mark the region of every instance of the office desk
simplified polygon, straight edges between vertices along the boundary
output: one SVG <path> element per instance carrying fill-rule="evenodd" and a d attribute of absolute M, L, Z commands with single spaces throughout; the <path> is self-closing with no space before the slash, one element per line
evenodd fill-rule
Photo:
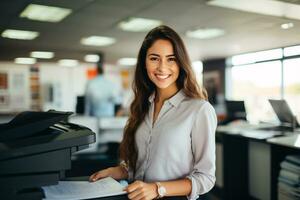
<path fill-rule="evenodd" d="M 279 164 L 287 154 L 299 152 L 299 149 L 294 149 L 290 146 L 285 146 L 277 143 L 284 142 L 281 140 L 274 140 L 278 138 L 271 138 L 274 136 L 278 136 L 279 132 L 265 131 L 257 131 L 258 126 L 250 126 L 246 127 L 230 126 L 228 127 L 222 126 L 217 128 L 217 142 L 221 142 L 223 146 L 223 190 L 222 199 L 234 200 L 235 199 L 254 199 L 250 194 L 250 180 L 254 178 L 249 176 L 249 172 L 254 171 L 249 166 L 251 158 L 249 156 L 251 149 L 250 147 L 255 143 L 262 146 L 267 146 L 270 150 L 267 155 L 271 161 L 270 166 L 260 166 L 263 171 L 266 167 L 270 167 L 270 174 L 266 174 L 266 177 L 270 179 L 271 186 L 268 192 L 268 198 L 262 198 L 265 199 L 277 199 L 277 178 L 279 171 Z M 296 140 L 295 136 L 287 136 L 290 142 Z M 293 133 L 281 132 L 283 134 L 291 135 Z M 261 156 L 266 158 L 266 155 Z"/>

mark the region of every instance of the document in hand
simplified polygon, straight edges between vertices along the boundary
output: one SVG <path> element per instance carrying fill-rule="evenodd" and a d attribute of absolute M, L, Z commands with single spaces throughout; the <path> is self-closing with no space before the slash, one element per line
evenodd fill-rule
<path fill-rule="evenodd" d="M 95 182 L 81 181 L 59 181 L 59 184 L 57 185 L 42 187 L 44 191 L 45 195 L 45 200 L 55 200 L 59 199 L 70 200 L 87 199 L 112 196 L 124 194 L 127 192 L 123 191 L 124 186 L 123 186 L 118 182 L 110 177 L 105 178 Z"/>

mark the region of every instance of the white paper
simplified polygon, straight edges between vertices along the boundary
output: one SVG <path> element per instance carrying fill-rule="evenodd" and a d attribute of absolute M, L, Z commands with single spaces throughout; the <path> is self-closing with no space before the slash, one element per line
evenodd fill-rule
<path fill-rule="evenodd" d="M 123 190 L 124 186 L 123 186 L 118 182 L 110 177 L 105 178 L 95 182 L 81 181 L 59 181 L 59 184 L 50 186 L 42 187 L 44 191 L 45 195 L 45 200 L 55 200 L 59 199 L 70 200 L 87 199 L 103 197 L 112 196 L 123 194 L 127 194 Z"/>

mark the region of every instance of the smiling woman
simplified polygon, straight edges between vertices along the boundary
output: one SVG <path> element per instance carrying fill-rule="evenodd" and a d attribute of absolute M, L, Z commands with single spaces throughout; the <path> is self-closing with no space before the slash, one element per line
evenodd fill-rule
<path fill-rule="evenodd" d="M 215 132 L 217 123 L 215 111 L 207 101 L 207 93 L 198 85 L 193 73 L 188 55 L 182 40 L 176 32 L 167 26 L 159 26 L 148 33 L 140 49 L 134 78 L 133 89 L 135 96 L 130 108 L 130 115 L 124 131 L 124 136 L 120 148 L 120 157 L 123 163 L 119 166 L 106 169 L 95 173 L 90 177 L 91 182 L 109 176 L 118 179 L 128 178 L 132 182 L 126 189 L 130 200 L 161 198 L 165 196 L 180 196 L 184 199 L 196 199 L 201 195 L 208 192 L 215 184 Z"/>

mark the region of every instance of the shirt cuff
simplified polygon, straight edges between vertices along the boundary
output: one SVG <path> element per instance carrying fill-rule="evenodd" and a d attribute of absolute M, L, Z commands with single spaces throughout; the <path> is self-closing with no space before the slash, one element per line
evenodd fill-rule
<path fill-rule="evenodd" d="M 188 200 L 194 200 L 198 199 L 199 195 L 197 192 L 198 190 L 197 185 L 195 180 L 192 176 L 188 176 L 185 178 L 187 178 L 191 181 L 192 185 L 192 189 L 190 195 L 188 196 L 187 197 Z"/>

